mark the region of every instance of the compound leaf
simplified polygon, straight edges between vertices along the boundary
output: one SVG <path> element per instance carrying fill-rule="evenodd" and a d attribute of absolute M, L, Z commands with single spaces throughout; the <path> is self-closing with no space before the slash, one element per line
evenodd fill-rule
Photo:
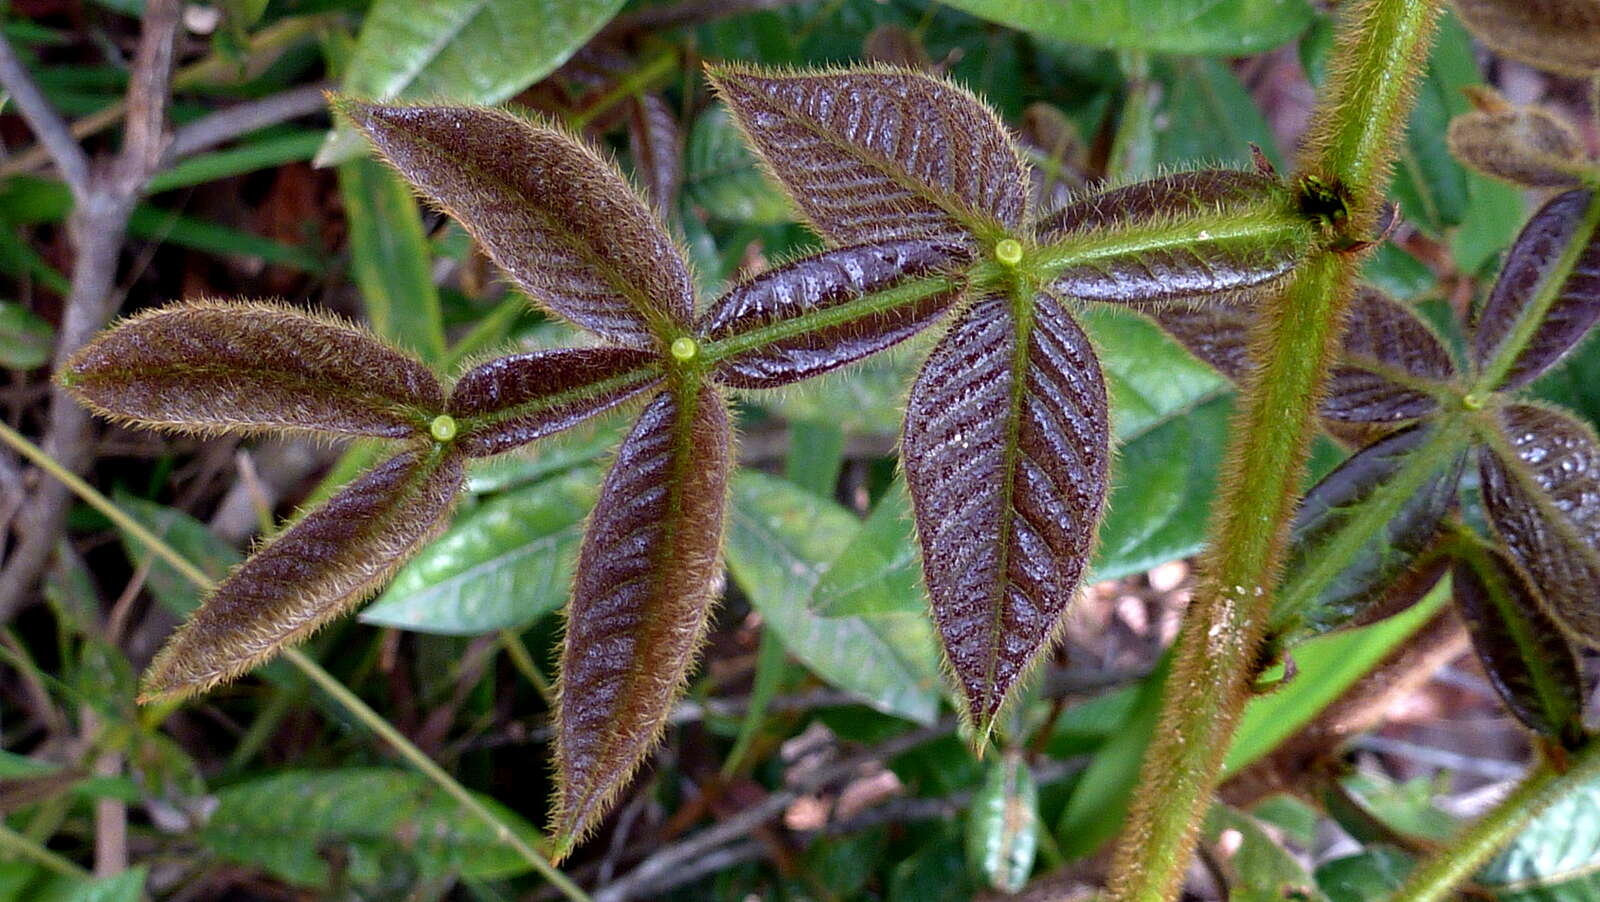
<path fill-rule="evenodd" d="M 884 293 L 905 282 L 937 276 L 969 258 L 962 246 L 911 238 L 836 249 L 780 266 L 732 288 L 705 313 L 699 328 L 706 341 L 751 347 L 720 360 L 715 371 L 724 383 L 741 388 L 773 388 L 839 368 L 908 338 L 940 317 L 960 292 L 959 282 L 952 278 L 929 286 L 907 286 L 919 294 L 889 305 L 885 300 L 899 295 Z"/>
<path fill-rule="evenodd" d="M 63 385 L 97 413 L 122 423 L 162 427 L 200 434 L 294 432 L 399 438 L 417 434 L 443 406 L 443 391 L 435 375 L 419 361 L 384 344 L 368 332 L 344 322 L 268 303 L 202 301 L 169 306 L 133 317 L 102 334 L 72 357 L 60 379 Z"/>
<path fill-rule="evenodd" d="M 487 458 L 570 427 L 612 408 L 662 382 L 658 356 L 649 352 L 624 348 L 579 348 L 535 352 L 501 357 L 476 367 L 460 377 L 448 401 L 447 412 L 460 422 L 459 446 L 470 456 Z"/>
<path fill-rule="evenodd" d="M 573 599 L 568 609 L 555 735 L 557 780 L 553 829 L 562 854 L 596 823 L 658 739 L 700 644 L 722 578 L 721 549 L 731 456 L 731 431 L 721 391 L 709 384 L 692 393 L 681 386 L 656 396 L 623 443 L 604 483 L 580 550 Z"/>
<path fill-rule="evenodd" d="M 464 481 L 463 456 L 438 446 L 410 449 L 377 466 L 254 553 L 219 585 L 194 616 L 178 629 L 152 663 L 143 680 L 140 700 L 195 694 L 245 673 L 284 647 L 300 641 L 380 587 L 386 578 L 442 529 Z"/>
<path fill-rule="evenodd" d="M 992 240 L 1017 227 L 1026 216 L 1030 189 L 1026 167 L 1002 124 L 984 104 L 961 88 L 931 76 L 895 69 L 779 73 L 738 66 L 713 69 L 710 76 L 755 148 L 816 230 L 831 242 L 842 245 L 909 238 L 928 238 L 948 242 L 971 241 L 972 234 Z"/>
<path fill-rule="evenodd" d="M 1577 659 L 1568 638 L 1544 611 L 1535 589 L 1497 549 L 1475 548 L 1455 561 L 1452 581 L 1455 600 L 1488 677 L 1512 713 L 1530 729 L 1553 740 L 1575 744 L 1583 735 L 1583 686 Z"/>
<path fill-rule="evenodd" d="M 1485 506 L 1497 534 L 1514 559 L 1531 578 L 1550 615 L 1580 641 L 1600 647 L 1600 606 L 1595 605 L 1595 587 L 1600 585 L 1600 444 L 1589 427 L 1569 415 L 1545 408 L 1520 404 L 1507 406 L 1498 412 L 1498 434 L 1489 436 L 1489 446 L 1480 449 L 1479 460 Z"/>
<path fill-rule="evenodd" d="M 934 618 L 981 745 L 1008 695 L 1055 638 L 1091 552 L 1107 486 L 1109 428 L 1105 387 L 1089 340 L 1055 298 L 1042 293 L 1024 307 L 995 294 L 976 301 L 935 348 L 912 387 L 906 418 L 902 457 L 914 510 Z"/>
<path fill-rule="evenodd" d="M 1341 356 L 1330 377 L 1328 395 L 1319 409 L 1324 418 L 1360 423 L 1383 423 L 1413 419 L 1434 410 L 1439 403 L 1428 387 L 1453 381 L 1456 369 L 1446 347 L 1430 327 L 1413 312 L 1373 288 L 1364 286 L 1354 295 L 1342 343 Z"/>
<path fill-rule="evenodd" d="M 1474 34 L 1496 52 L 1544 70 L 1584 78 L 1600 70 L 1600 9 L 1590 0 L 1457 0 L 1455 6 L 1463 21 Z"/>
<path fill-rule="evenodd" d="M 1442 519 L 1454 503 L 1465 461 L 1463 449 L 1417 457 L 1438 429 L 1424 423 L 1396 432 L 1358 451 L 1317 483 L 1302 500 L 1293 527 L 1293 546 L 1274 620 L 1286 646 L 1308 637 L 1361 624 L 1389 612 L 1374 609 L 1436 539 Z M 1395 480 L 1414 464 L 1427 468 L 1402 485 Z M 1353 555 L 1334 552 L 1335 543 L 1359 542 L 1359 549 Z M 1325 561 L 1350 561 L 1343 569 L 1331 572 Z"/>
<path fill-rule="evenodd" d="M 1280 215 L 1289 207 L 1289 194 L 1275 179 L 1259 174 L 1230 170 L 1201 170 L 1165 176 L 1095 195 L 1068 205 L 1042 220 L 1037 229 L 1041 244 L 1058 244 L 1087 237 L 1097 242 L 1112 233 L 1127 233 L 1129 238 L 1114 250 L 1093 254 L 1082 262 L 1069 262 L 1052 280 L 1053 291 L 1082 300 L 1129 304 L 1176 300 L 1249 288 L 1278 279 L 1291 271 L 1304 249 L 1304 235 L 1293 229 L 1270 236 L 1253 229 L 1242 235 L 1226 227 L 1253 217 Z"/>
<path fill-rule="evenodd" d="M 1600 317 L 1600 242 L 1596 228 L 1600 221 L 1600 209 L 1592 190 L 1580 189 L 1557 195 L 1536 212 L 1519 234 L 1508 253 L 1500 275 L 1481 311 L 1473 338 L 1473 355 L 1480 367 L 1489 365 L 1503 343 L 1527 328 L 1522 320 L 1535 314 L 1533 307 L 1549 294 L 1546 310 L 1498 387 L 1509 388 L 1524 386 L 1550 367 L 1577 344 Z"/>
<path fill-rule="evenodd" d="M 465 107 L 382 106 L 342 97 L 336 105 L 404 177 L 463 224 L 489 254 L 528 293 L 574 323 L 615 342 L 643 348 L 687 325 L 693 316 L 693 291 L 687 266 L 666 231 L 614 165 L 577 138 L 502 111 Z"/>
<path fill-rule="evenodd" d="M 1479 109 L 1454 117 L 1446 135 L 1452 153 L 1465 164 L 1487 175 L 1525 187 L 1572 187 L 1581 183 L 1586 164 L 1586 151 L 1581 137 L 1557 115 L 1537 107 L 1513 107 L 1488 88 L 1476 88 L 1471 94 Z"/>

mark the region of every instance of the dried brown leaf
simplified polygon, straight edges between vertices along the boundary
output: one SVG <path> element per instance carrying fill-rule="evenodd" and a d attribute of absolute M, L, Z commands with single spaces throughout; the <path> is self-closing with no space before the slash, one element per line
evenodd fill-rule
<path fill-rule="evenodd" d="M 1462 20 L 1477 37 L 1497 52 L 1544 70 L 1584 78 L 1600 71 L 1600 5 L 1590 0 L 1455 0 Z"/>
<path fill-rule="evenodd" d="M 1582 139 L 1566 122 L 1550 112 L 1536 107 L 1500 107 L 1490 103 L 1497 108 L 1475 110 L 1455 117 L 1450 124 L 1447 137 L 1452 153 L 1465 164 L 1487 175 L 1525 187 L 1571 187 L 1581 183 L 1584 169 L 1589 168 Z"/>

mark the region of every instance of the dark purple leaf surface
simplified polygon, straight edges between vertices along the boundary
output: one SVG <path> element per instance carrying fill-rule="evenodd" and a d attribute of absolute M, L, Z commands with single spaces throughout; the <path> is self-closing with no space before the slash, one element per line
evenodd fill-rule
<path fill-rule="evenodd" d="M 467 455 L 481 458 L 506 451 L 570 427 L 610 409 L 662 382 L 657 354 L 625 348 L 586 348 L 545 351 L 501 357 L 477 367 L 460 377 L 448 402 L 448 412 L 462 422 L 457 442 Z"/>

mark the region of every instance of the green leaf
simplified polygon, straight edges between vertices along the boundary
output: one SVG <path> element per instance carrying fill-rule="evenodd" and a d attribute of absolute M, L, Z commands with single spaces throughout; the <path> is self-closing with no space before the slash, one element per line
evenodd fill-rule
<path fill-rule="evenodd" d="M 146 186 L 145 193 L 151 195 L 183 187 L 189 187 L 310 159 L 323 139 L 322 133 L 305 131 L 248 142 L 240 146 L 203 154 L 186 159 L 153 177 Z"/>
<path fill-rule="evenodd" d="M 1114 434 L 1120 441 L 1129 441 L 1231 389 L 1230 383 L 1206 364 L 1193 357 L 1148 320 L 1129 311 L 1106 306 L 1087 308 L 1081 320 L 1094 341 L 1111 400 Z"/>
<path fill-rule="evenodd" d="M 351 768 L 331 771 L 288 771 L 223 788 L 215 794 L 216 807 L 197 838 L 217 856 L 259 868 L 300 887 L 326 888 L 331 875 L 325 852 L 337 849 L 347 863 L 346 879 L 360 886 L 406 878 L 427 879 L 453 873 L 490 880 L 525 872 L 527 864 L 480 818 L 468 812 L 420 775 L 385 768 Z M 478 800 L 528 842 L 538 843 L 538 832 L 522 818 L 490 798 L 478 794 Z"/>
<path fill-rule="evenodd" d="M 215 581 L 220 581 L 240 560 L 239 552 L 218 537 L 203 523 L 181 511 L 119 491 L 114 497 L 117 506 L 170 545 L 184 558 L 197 566 Z M 121 539 L 130 560 L 137 566 L 149 566 L 146 585 L 161 604 L 174 614 L 186 617 L 200 605 L 202 591 L 136 538 L 123 532 Z"/>
<path fill-rule="evenodd" d="M 67 897 L 68 902 L 138 902 L 143 893 L 147 874 L 147 866 L 139 865 L 116 875 L 84 884 Z"/>
<path fill-rule="evenodd" d="M 1151 674 L 1140 683 L 1124 718 L 1096 752 L 1074 788 L 1055 831 L 1063 854 L 1071 858 L 1087 857 L 1119 832 L 1126 817 L 1132 792 L 1137 782 L 1144 751 L 1153 736 L 1159 716 L 1162 691 L 1170 671 L 1171 655 L 1165 654 Z"/>
<path fill-rule="evenodd" d="M 11 301 L 0 301 L 0 366 L 21 370 L 35 369 L 49 362 L 54 343 L 54 330 L 50 324 L 21 305 Z"/>
<path fill-rule="evenodd" d="M 916 544 L 911 525 L 911 509 L 903 480 L 897 478 L 889 487 L 860 528 L 816 583 L 812 607 L 821 615 L 832 617 L 872 616 L 887 614 L 924 615 L 927 607 Z"/>
<path fill-rule="evenodd" d="M 772 476 L 742 470 L 735 479 L 727 552 L 731 573 L 764 621 L 797 658 L 822 679 L 861 698 L 875 709 L 930 724 L 936 715 L 942 693 L 937 642 L 925 612 L 869 617 L 825 617 L 813 607 L 813 595 L 825 566 L 860 530 L 859 520 L 839 505 Z"/>
<path fill-rule="evenodd" d="M 1155 160 L 1169 166 L 1193 165 L 1194 161 L 1248 165 L 1253 161 L 1249 145 L 1260 147 L 1274 165 L 1283 162 L 1276 151 L 1273 133 L 1252 96 L 1224 61 L 1194 57 L 1174 57 L 1157 65 L 1154 72 L 1165 88 L 1156 117 Z"/>
<path fill-rule="evenodd" d="M 1095 0 L 1091 2 L 1024 0 L 946 0 L 946 4 L 996 22 L 1048 38 L 1092 46 L 1180 54 L 1240 56 L 1262 52 L 1292 40 L 1312 22 L 1313 10 L 1304 0 L 1218 0 L 1201 4 L 1187 0 Z"/>
<path fill-rule="evenodd" d="M 386 167 L 368 158 L 340 165 L 338 175 L 349 232 L 353 274 L 362 295 L 364 312 L 374 331 L 392 343 L 409 348 L 429 364 L 438 365 L 444 357 L 446 346 L 438 294 L 432 280 L 430 248 L 424 235 L 420 216 L 411 190 Z"/>
<path fill-rule="evenodd" d="M 1288 899 L 1303 902 L 1321 902 L 1322 898 L 1312 877 L 1293 856 L 1274 840 L 1256 819 L 1240 811 L 1219 803 L 1212 806 L 1203 824 L 1204 841 L 1214 849 L 1213 859 L 1218 863 L 1227 882 L 1229 902 L 1283 902 Z"/>
<path fill-rule="evenodd" d="M 1038 791 L 1026 762 L 1020 753 L 1010 752 L 994 758 L 967 814 L 966 844 L 967 856 L 974 870 L 981 874 L 992 888 L 1009 894 L 1021 891 L 1032 871 L 1038 843 Z"/>
<path fill-rule="evenodd" d="M 1574 788 L 1533 818 L 1503 850 L 1477 873 L 1473 882 L 1508 902 L 1582 902 L 1595 899 L 1600 892 L 1600 808 L 1600 780 L 1592 779 Z"/>
<path fill-rule="evenodd" d="M 451 635 L 472 635 L 525 626 L 562 605 L 570 595 L 573 568 L 585 518 L 594 504 L 601 475 L 596 469 L 581 468 L 501 494 L 459 517 L 450 529 L 401 570 L 386 591 L 360 614 L 362 622 L 423 632 Z"/>
<path fill-rule="evenodd" d="M 1409 856 L 1393 848 L 1380 846 L 1357 854 L 1328 861 L 1318 867 L 1315 872 L 1315 880 L 1330 902 L 1384 902 L 1399 888 L 1414 864 Z"/>
<path fill-rule="evenodd" d="M 689 198 L 714 220 L 761 225 L 777 225 L 792 221 L 795 217 L 789 200 L 761 169 L 758 160 L 743 141 L 725 107 L 716 106 L 703 111 L 691 130 L 686 149 L 684 190 Z"/>
<path fill-rule="evenodd" d="M 1372 625 L 1312 639 L 1296 647 L 1293 653 L 1298 675 L 1269 694 L 1250 700 L 1224 765 L 1224 773 L 1234 773 L 1273 750 L 1347 690 L 1437 613 L 1449 598 L 1445 585 L 1438 585 L 1428 596 L 1406 611 Z"/>
<path fill-rule="evenodd" d="M 556 69 L 591 38 L 620 8 L 625 0 L 430 0 L 422 5 L 410 0 L 377 0 L 366 16 L 342 83 L 345 93 L 368 100 L 437 99 L 487 105 L 499 104 Z M 318 165 L 332 165 L 359 154 L 360 142 L 346 129 L 335 130 L 318 155 Z"/>

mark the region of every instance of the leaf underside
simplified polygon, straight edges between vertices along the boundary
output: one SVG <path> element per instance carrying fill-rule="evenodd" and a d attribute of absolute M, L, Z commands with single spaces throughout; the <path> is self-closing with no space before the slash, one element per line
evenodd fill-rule
<path fill-rule="evenodd" d="M 573 426 L 610 409 L 662 382 L 656 354 L 627 348 L 586 348 L 553 350 L 500 357 L 477 367 L 460 377 L 448 401 L 447 412 L 462 422 L 457 443 L 468 456 L 485 457 L 504 452 Z"/>
<path fill-rule="evenodd" d="M 103 333 L 71 358 L 61 378 L 65 387 L 99 414 L 123 423 L 163 427 L 207 435 L 286 431 L 399 438 L 417 434 L 443 406 L 443 391 L 435 375 L 422 363 L 384 344 L 362 328 L 269 303 L 201 301 L 168 306 L 130 319 Z"/>
<path fill-rule="evenodd" d="M 1436 396 L 1398 380 L 1421 382 L 1442 387 L 1455 379 L 1455 366 L 1442 341 L 1415 313 L 1373 288 L 1364 286 L 1354 295 L 1342 343 L 1341 356 L 1330 377 L 1327 396 L 1319 410 L 1324 417 L 1351 423 L 1380 423 L 1410 420 L 1433 411 L 1439 405 Z"/>
<path fill-rule="evenodd" d="M 657 740 L 693 660 L 722 580 L 721 545 L 731 457 L 729 420 L 720 391 L 708 384 L 683 403 L 684 388 L 664 392 L 649 404 L 622 445 L 602 487 L 580 551 L 572 600 L 567 612 L 555 744 L 558 781 L 552 829 L 565 849 L 596 823 Z"/>
<path fill-rule="evenodd" d="M 1432 545 L 1445 515 L 1452 509 L 1467 457 L 1463 454 L 1439 463 L 1422 487 L 1405 500 L 1396 515 L 1372 536 L 1344 569 L 1332 578 L 1305 610 L 1284 612 L 1296 621 L 1290 642 L 1367 622 L 1392 611 L 1377 611 L 1398 579 L 1415 565 L 1419 556 Z M 1305 496 L 1297 511 L 1292 534 L 1292 548 L 1284 584 L 1293 587 L 1298 575 L 1320 561 L 1327 542 L 1360 513 L 1360 506 L 1385 486 L 1426 442 L 1433 427 L 1423 424 L 1398 431 L 1358 451 L 1318 482 Z"/>
<path fill-rule="evenodd" d="M 1583 642 L 1600 648 L 1600 606 L 1595 603 L 1596 586 L 1600 586 L 1600 445 L 1586 425 L 1565 414 L 1529 405 L 1511 405 L 1498 412 L 1499 440 L 1480 450 L 1479 460 L 1484 502 L 1492 525 L 1513 558 L 1532 579 L 1549 607 L 1548 613 Z"/>
<path fill-rule="evenodd" d="M 1250 331 L 1257 317 L 1256 308 L 1267 300 L 1247 291 L 1243 294 L 1216 299 L 1199 298 L 1190 303 L 1176 303 L 1153 308 L 1148 313 L 1162 329 L 1173 337 L 1196 357 L 1236 383 L 1243 382 L 1255 366 L 1250 352 Z"/>
<path fill-rule="evenodd" d="M 527 293 L 578 325 L 617 343 L 645 348 L 692 319 L 694 303 L 688 268 L 670 237 L 614 165 L 579 140 L 557 130 L 536 125 L 507 112 L 469 107 L 378 106 L 345 99 L 338 106 L 401 174 L 463 224 L 492 257 Z"/>
<path fill-rule="evenodd" d="M 462 456 L 435 446 L 404 451 L 359 478 L 289 529 L 259 549 L 220 583 L 191 619 L 176 631 L 145 674 L 141 688 L 143 699 L 194 694 L 241 675 L 288 645 L 298 642 L 378 589 L 386 578 L 442 529 L 465 478 Z"/>
<path fill-rule="evenodd" d="M 1456 561 L 1453 570 L 1453 595 L 1485 671 L 1500 696 L 1519 721 L 1537 733 L 1561 741 L 1574 741 L 1582 736 L 1583 682 L 1573 648 L 1557 624 L 1544 613 L 1535 591 L 1517 569 L 1497 551 L 1486 549 L 1479 559 Z"/>
<path fill-rule="evenodd" d="M 1211 237 L 1198 226 L 1193 239 L 1182 244 L 1133 249 L 1122 255 L 1063 268 L 1050 284 L 1054 291 L 1080 300 L 1130 304 L 1179 300 L 1249 288 L 1283 277 L 1298 261 L 1302 249 L 1295 245 L 1256 238 L 1229 241 Z M 1265 210 L 1287 202 L 1287 193 L 1274 178 L 1233 170 L 1200 170 L 1161 177 L 1088 197 L 1064 207 L 1044 219 L 1037 228 L 1041 243 L 1055 243 L 1076 234 L 1145 228 L 1188 219 L 1215 218 Z"/>
<path fill-rule="evenodd" d="M 1028 667 L 1053 643 L 1091 551 L 1107 485 L 1109 430 L 1105 386 L 1088 339 L 1054 297 L 1040 294 L 1022 323 L 1006 297 L 988 296 L 975 303 L 934 349 L 912 387 L 906 417 L 902 456 L 915 515 L 934 618 L 956 678 L 981 738 Z"/>
<path fill-rule="evenodd" d="M 936 78 L 904 70 L 880 69 L 778 74 L 731 66 L 711 72 L 712 80 L 766 164 L 819 234 L 838 245 L 921 237 L 952 243 L 971 242 L 973 233 L 997 236 L 1018 226 L 1026 217 L 1029 192 L 1028 172 L 1002 124 L 986 106 L 965 91 Z"/>
<path fill-rule="evenodd" d="M 1575 76 L 1587 76 L 1600 70 L 1600 8 L 1590 0 L 1456 0 L 1455 6 L 1468 28 L 1495 51 L 1544 70 Z"/>
<path fill-rule="evenodd" d="M 1542 109 L 1529 107 L 1488 111 L 1482 110 L 1462 114 L 1451 121 L 1446 137 L 1452 153 L 1465 164 L 1485 174 L 1525 187 L 1571 187 L 1581 182 L 1577 172 L 1587 156 L 1582 140 L 1562 119 Z"/>
<path fill-rule="evenodd" d="M 629 105 L 628 118 L 629 147 L 633 158 L 635 175 L 656 210 L 665 212 L 675 208 L 683 174 L 683 139 L 675 111 L 659 94 L 644 94 Z"/>
<path fill-rule="evenodd" d="M 1527 223 L 1508 252 L 1502 271 L 1480 314 L 1473 340 L 1473 356 L 1481 366 L 1492 358 L 1501 343 L 1515 331 L 1518 320 L 1548 280 L 1588 214 L 1595 192 L 1582 189 L 1565 192 L 1548 201 Z M 1600 318 L 1600 241 L 1592 230 L 1575 262 L 1540 324 L 1514 362 L 1500 388 L 1508 389 L 1527 385 L 1571 350 Z"/>
<path fill-rule="evenodd" d="M 940 274 L 971 258 L 963 247 L 914 238 L 832 250 L 773 269 L 733 288 L 711 306 L 702 319 L 699 332 L 707 341 L 717 342 L 850 304 L 868 295 L 910 280 Z M 931 293 L 914 302 L 856 316 L 835 324 L 806 330 L 790 338 L 774 341 L 719 361 L 716 372 L 723 383 L 740 388 L 773 388 L 824 373 L 878 352 L 910 337 L 940 317 L 960 293 L 954 282 L 948 289 Z"/>

